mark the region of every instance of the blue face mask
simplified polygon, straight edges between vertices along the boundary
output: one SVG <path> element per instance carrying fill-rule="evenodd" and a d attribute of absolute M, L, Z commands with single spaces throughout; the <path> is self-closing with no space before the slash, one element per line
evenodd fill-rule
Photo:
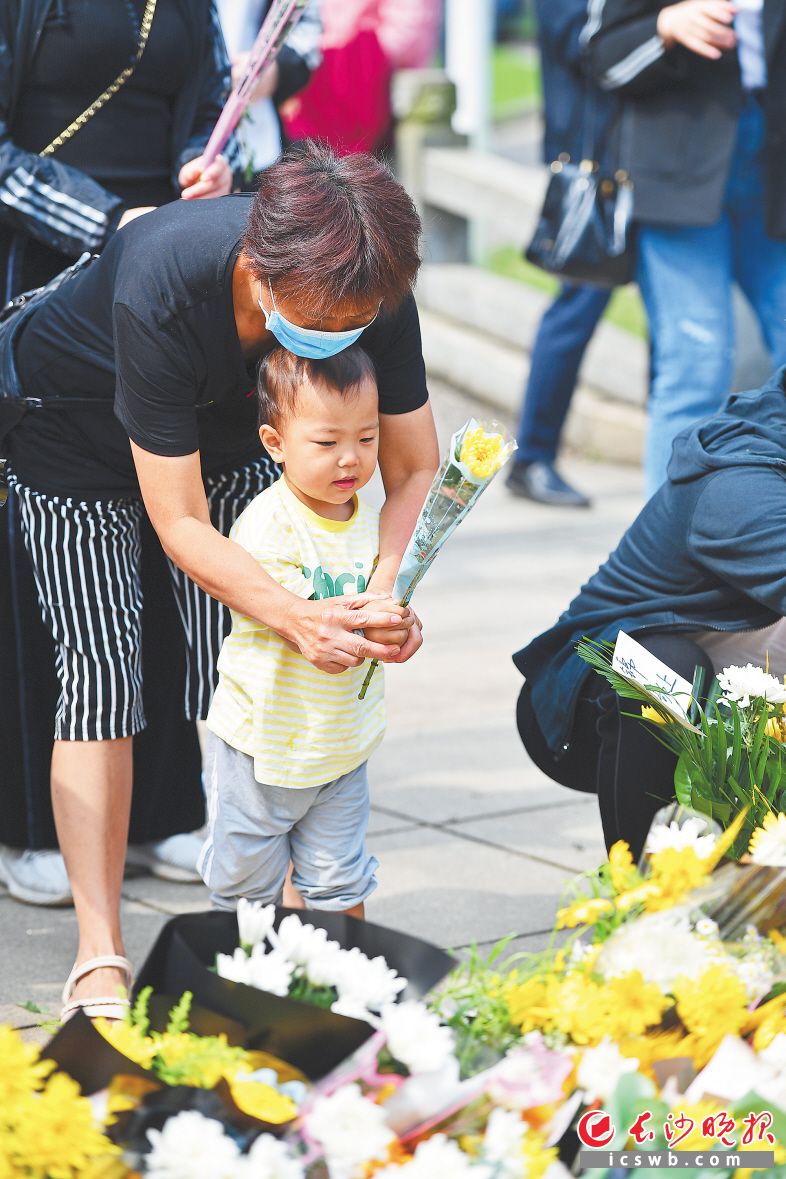
<path fill-rule="evenodd" d="M 359 328 L 346 331 L 323 331 L 299 326 L 292 323 L 280 314 L 276 307 L 271 285 L 269 284 L 270 293 L 273 309 L 269 314 L 261 301 L 261 283 L 258 304 L 265 317 L 266 328 L 273 334 L 281 346 L 299 357 L 313 359 L 322 359 L 333 356 L 355 343 L 363 332 L 376 319 L 376 315 L 369 323 Z"/>

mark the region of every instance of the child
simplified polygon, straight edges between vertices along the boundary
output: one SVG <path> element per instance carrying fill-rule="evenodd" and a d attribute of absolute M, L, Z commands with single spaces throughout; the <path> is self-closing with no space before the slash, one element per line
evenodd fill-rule
<path fill-rule="evenodd" d="M 253 619 L 232 613 L 232 630 L 223 645 L 218 663 L 220 679 L 207 721 L 210 732 L 206 768 L 208 796 L 208 835 L 198 865 L 216 908 L 234 908 L 239 897 L 280 903 L 289 861 L 293 863 L 292 883 L 309 907 L 363 915 L 363 902 L 376 886 L 377 861 L 364 847 L 369 808 L 366 762 L 384 733 L 383 674 L 377 670 L 364 700 L 357 699 L 368 665 L 333 675 L 319 670 L 274 632 Z M 372 361 L 358 345 L 322 361 L 304 360 L 280 348 L 263 360 L 259 377 L 260 437 L 270 456 L 283 467 L 284 475 L 247 506 L 230 533 L 283 587 L 306 598 L 324 598 L 364 592 L 378 557 L 379 514 L 355 495 L 374 475 L 378 449 L 378 393 Z"/>

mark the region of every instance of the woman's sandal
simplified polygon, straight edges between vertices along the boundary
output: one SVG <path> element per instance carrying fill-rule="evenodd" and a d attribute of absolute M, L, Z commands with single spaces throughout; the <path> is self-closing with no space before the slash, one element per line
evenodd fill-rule
<path fill-rule="evenodd" d="M 66 981 L 62 996 L 61 1022 L 65 1022 L 79 1010 L 84 1011 L 85 1015 L 92 1019 L 101 1017 L 118 1020 L 124 1019 L 129 1011 L 129 999 L 118 996 L 101 996 L 78 999 L 71 999 L 75 985 L 87 974 L 97 969 L 106 968 L 116 968 L 124 972 L 126 979 L 126 987 L 130 990 L 133 977 L 133 969 L 128 959 L 119 955 L 110 954 L 91 958 L 74 966 Z"/>

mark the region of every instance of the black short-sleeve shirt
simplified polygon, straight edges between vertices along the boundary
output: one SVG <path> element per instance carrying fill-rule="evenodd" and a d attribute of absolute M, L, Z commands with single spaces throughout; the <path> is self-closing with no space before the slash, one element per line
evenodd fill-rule
<path fill-rule="evenodd" d="M 17 363 L 25 395 L 42 399 L 44 408 L 28 412 L 7 440 L 11 464 L 23 483 L 46 493 L 90 500 L 139 494 L 128 438 L 149 452 L 165 456 L 189 455 L 199 449 L 205 473 L 231 468 L 260 454 L 255 393 L 255 366 L 243 357 L 234 320 L 232 277 L 252 197 L 238 195 L 214 200 L 175 203 L 138 219 L 113 237 L 101 258 L 48 298 L 23 329 L 17 349 Z M 417 310 L 411 295 L 393 313 L 382 312 L 360 339 L 377 367 L 381 414 L 407 413 L 426 403 L 427 395 Z M 89 397 L 96 405 L 66 408 L 52 399 Z"/>

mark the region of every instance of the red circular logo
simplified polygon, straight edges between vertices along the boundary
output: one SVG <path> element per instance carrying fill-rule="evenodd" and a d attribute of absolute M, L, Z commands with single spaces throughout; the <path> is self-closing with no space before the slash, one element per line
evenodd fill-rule
<path fill-rule="evenodd" d="M 577 1128 L 578 1136 L 583 1145 L 593 1148 L 598 1149 L 606 1147 L 612 1142 L 616 1131 L 609 1114 L 601 1110 L 587 1110 L 578 1121 Z"/>

